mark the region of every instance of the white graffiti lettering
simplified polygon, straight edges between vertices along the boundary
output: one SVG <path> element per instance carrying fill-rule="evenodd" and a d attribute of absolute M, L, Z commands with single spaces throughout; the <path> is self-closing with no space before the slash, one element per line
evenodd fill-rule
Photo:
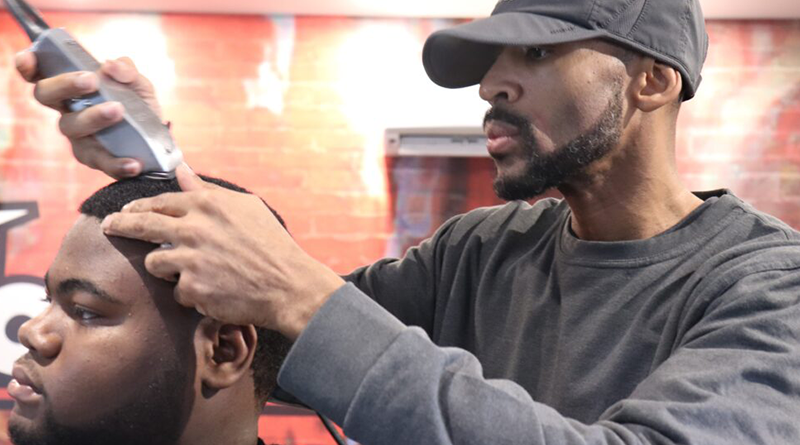
<path fill-rule="evenodd" d="M 19 226 L 38 217 L 38 211 L 36 203 L 0 203 L 0 386 L 4 386 L 9 382 L 14 361 L 28 351 L 19 341 L 17 334 L 19 326 L 45 309 L 46 304 L 43 300 L 45 293 L 42 278 L 27 276 L 6 276 L 5 266 L 8 232 L 12 227 Z"/>

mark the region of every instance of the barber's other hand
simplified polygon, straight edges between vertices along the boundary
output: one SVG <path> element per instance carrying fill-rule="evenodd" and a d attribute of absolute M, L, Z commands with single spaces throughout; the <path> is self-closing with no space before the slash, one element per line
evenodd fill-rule
<path fill-rule="evenodd" d="M 97 91 L 98 83 L 98 76 L 108 76 L 116 81 L 130 85 L 160 117 L 160 108 L 151 82 L 140 74 L 132 61 L 128 57 L 105 62 L 99 73 L 85 72 L 77 72 L 67 73 L 46 79 L 39 79 L 37 72 L 37 62 L 35 54 L 29 50 L 17 54 L 15 61 L 17 69 L 21 76 L 28 81 L 35 84 L 34 95 L 38 102 L 63 114 L 59 123 L 60 131 L 71 141 L 73 153 L 77 160 L 91 168 L 103 171 L 110 176 L 117 179 L 138 176 L 142 170 L 142 164 L 135 159 L 114 157 L 95 140 L 94 134 L 121 121 L 123 117 L 123 106 L 118 102 L 110 102 L 94 106 L 78 112 L 70 112 L 64 105 L 67 100 L 80 97 Z"/>
<path fill-rule="evenodd" d="M 103 227 L 106 234 L 138 239 L 158 244 L 171 243 L 172 247 L 157 249 L 147 256 L 145 266 L 151 274 L 169 281 L 178 277 L 175 293 L 178 302 L 222 322 L 242 325 L 252 324 L 278 331 L 291 340 L 296 339 L 316 312 L 333 292 L 345 283 L 335 272 L 309 256 L 295 243 L 258 196 L 234 192 L 203 181 L 186 167 L 182 165 L 177 171 L 179 183 L 185 192 L 165 194 L 132 202 L 120 213 L 111 215 L 104 220 Z"/>

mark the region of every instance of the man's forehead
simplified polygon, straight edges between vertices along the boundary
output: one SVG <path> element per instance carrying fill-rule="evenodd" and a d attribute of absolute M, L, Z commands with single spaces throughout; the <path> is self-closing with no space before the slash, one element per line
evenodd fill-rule
<path fill-rule="evenodd" d="M 120 256 L 127 257 L 136 252 L 125 252 L 131 249 L 125 248 L 117 243 L 112 243 L 111 239 L 103 233 L 100 220 L 91 216 L 81 215 L 64 237 L 58 255 L 59 256 L 65 255 L 73 259 L 78 258 L 82 258 L 88 261 L 95 257 L 110 256 L 111 258 Z"/>
<path fill-rule="evenodd" d="M 124 301 L 126 295 L 136 295 L 142 292 L 128 292 L 133 289 L 146 290 L 145 282 L 147 275 L 144 265 L 144 257 L 153 248 L 143 243 L 126 240 L 109 238 L 103 233 L 98 218 L 81 215 L 65 237 L 59 250 L 47 274 L 48 285 L 59 285 L 53 281 L 77 280 L 87 282 Z"/>
<path fill-rule="evenodd" d="M 109 254 L 116 257 L 121 256 L 127 258 L 132 262 L 143 261 L 145 256 L 157 246 L 137 240 L 106 236 L 101 227 L 101 220 L 93 216 L 81 215 L 67 234 L 61 248 L 79 251 L 90 249 L 96 249 L 98 254 Z"/>

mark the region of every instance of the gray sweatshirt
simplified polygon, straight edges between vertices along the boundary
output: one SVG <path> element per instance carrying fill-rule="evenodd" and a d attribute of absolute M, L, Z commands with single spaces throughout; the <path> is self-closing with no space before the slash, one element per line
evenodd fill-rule
<path fill-rule="evenodd" d="M 707 445 L 800 444 L 800 235 L 779 221 L 757 211 L 727 192 L 699 195 L 707 201 L 671 230 L 651 239 L 625 242 L 588 242 L 575 238 L 570 229 L 570 210 L 564 201 L 544 200 L 532 206 L 522 202 L 476 210 L 448 221 L 433 237 L 398 260 L 388 259 L 356 271 L 318 312 L 293 347 L 279 375 L 279 385 L 344 427 L 347 435 L 364 444 L 702 444 Z"/>

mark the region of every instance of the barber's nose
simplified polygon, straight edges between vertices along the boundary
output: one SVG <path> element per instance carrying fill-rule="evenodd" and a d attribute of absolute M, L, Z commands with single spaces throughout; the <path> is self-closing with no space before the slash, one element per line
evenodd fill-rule
<path fill-rule="evenodd" d="M 61 335 L 58 333 L 52 316 L 53 306 L 51 305 L 41 313 L 34 318 L 27 321 L 19 327 L 18 336 L 20 343 L 34 353 L 36 353 L 43 358 L 51 359 L 56 357 L 60 351 L 62 343 Z"/>
<path fill-rule="evenodd" d="M 493 105 L 500 101 L 512 103 L 519 99 L 522 94 L 522 87 L 517 79 L 520 74 L 519 69 L 514 67 L 514 58 L 511 48 L 505 48 L 500 54 L 492 66 L 482 79 L 479 91 L 481 98 Z"/>

